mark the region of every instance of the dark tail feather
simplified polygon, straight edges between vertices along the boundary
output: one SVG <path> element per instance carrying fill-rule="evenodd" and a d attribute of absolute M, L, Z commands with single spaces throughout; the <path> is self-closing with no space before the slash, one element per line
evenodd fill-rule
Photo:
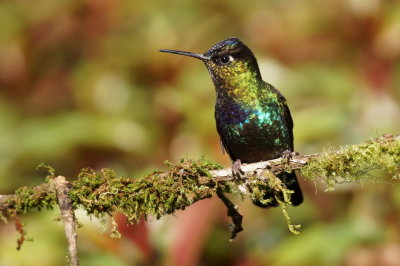
<path fill-rule="evenodd" d="M 291 196 L 291 202 L 293 206 L 297 206 L 301 204 L 303 201 L 303 197 L 301 189 L 297 180 L 296 174 L 293 172 L 289 173 L 284 173 L 278 176 L 286 185 L 288 189 L 294 191 L 294 192 Z M 269 190 L 265 193 L 264 200 L 272 199 L 272 201 L 267 204 L 262 204 L 261 202 L 257 201 L 253 201 L 254 204 L 260 207 L 265 208 L 274 207 L 278 206 L 278 202 L 276 200 L 274 196 L 274 192 Z M 283 195 L 280 195 L 280 197 L 283 201 Z"/>
<path fill-rule="evenodd" d="M 281 176 L 280 178 L 283 179 L 288 189 L 294 191 L 293 195 L 292 193 L 291 196 L 291 202 L 293 206 L 297 206 L 301 204 L 303 201 L 303 195 L 299 184 L 295 172 L 290 172 L 292 173 L 285 173 L 284 176 L 285 174 L 284 180 Z"/>

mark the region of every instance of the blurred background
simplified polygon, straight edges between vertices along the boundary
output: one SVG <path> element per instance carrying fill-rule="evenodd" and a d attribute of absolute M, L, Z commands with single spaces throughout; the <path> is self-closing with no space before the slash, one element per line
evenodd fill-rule
<path fill-rule="evenodd" d="M 241 38 L 255 53 L 264 79 L 278 87 L 288 100 L 294 121 L 295 148 L 302 154 L 318 152 L 327 147 L 356 143 L 386 133 L 399 134 L 400 127 L 400 2 L 393 0 L 302 0 L 254 0 L 244 1 L 210 0 L 131 1 L 125 0 L 14 1 L 0 1 L 0 194 L 12 193 L 19 186 L 43 183 L 45 172 L 34 170 L 40 162 L 52 165 L 58 173 L 74 179 L 83 167 L 101 168 L 108 167 L 126 177 L 139 177 L 154 169 L 164 169 L 163 160 L 175 162 L 184 157 L 198 158 L 202 155 L 226 166 L 231 165 L 228 157 L 221 152 L 213 115 L 215 99 L 214 88 L 205 66 L 197 60 L 156 52 L 161 48 L 203 52 L 218 41 L 233 36 Z M 217 199 L 204 200 L 175 215 L 127 227 L 123 216 L 116 214 L 122 235 L 122 239 L 111 239 L 109 222 L 87 217 L 83 211 L 78 211 L 77 216 L 83 227 L 78 230 L 81 265 L 389 265 L 400 265 L 400 184 L 396 181 L 364 185 L 346 184 L 327 194 L 322 186 L 300 178 L 305 195 L 304 205 L 289 209 L 293 222 L 303 224 L 300 236 L 291 234 L 279 209 L 263 210 L 237 198 L 231 199 L 240 206 L 244 216 L 244 230 L 233 243 L 228 242 L 230 235 L 225 206 Z M 34 242 L 26 242 L 20 251 L 15 251 L 17 235 L 12 222 L 0 224 L 0 265 L 66 265 L 67 248 L 61 223 L 53 221 L 60 213 L 55 210 L 25 215 L 21 218 Z"/>

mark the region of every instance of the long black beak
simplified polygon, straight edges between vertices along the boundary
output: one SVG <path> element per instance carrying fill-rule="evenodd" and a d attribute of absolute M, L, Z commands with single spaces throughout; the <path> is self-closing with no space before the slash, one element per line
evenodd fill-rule
<path fill-rule="evenodd" d="M 202 54 L 195 53 L 182 51 L 172 50 L 165 49 L 161 49 L 158 51 L 162 52 L 175 54 L 187 56 L 192 57 L 199 59 L 203 61 L 205 61 L 209 60 L 209 58 Z"/>

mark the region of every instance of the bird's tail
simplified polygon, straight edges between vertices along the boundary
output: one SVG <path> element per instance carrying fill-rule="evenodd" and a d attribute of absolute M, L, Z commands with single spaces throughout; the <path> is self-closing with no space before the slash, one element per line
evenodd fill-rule
<path fill-rule="evenodd" d="M 283 181 L 283 183 L 286 185 L 287 189 L 294 191 L 291 195 L 291 202 L 293 206 L 297 206 L 301 204 L 303 201 L 303 195 L 296 176 L 295 172 L 290 172 L 292 173 L 283 173 L 277 176 Z M 264 200 L 268 200 L 268 204 L 264 204 L 259 201 L 254 200 L 253 203 L 258 206 L 264 208 L 274 207 L 278 206 L 278 203 L 275 197 L 276 192 L 270 189 L 269 188 L 266 192 L 265 190 Z M 280 192 L 279 198 L 283 201 L 283 196 Z"/>

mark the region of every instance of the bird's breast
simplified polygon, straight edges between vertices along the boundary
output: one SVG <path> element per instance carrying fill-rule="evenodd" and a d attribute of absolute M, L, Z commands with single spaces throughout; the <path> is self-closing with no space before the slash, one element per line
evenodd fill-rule
<path fill-rule="evenodd" d="M 215 113 L 218 131 L 227 151 L 233 160 L 240 159 L 244 162 L 253 162 L 275 158 L 281 156 L 282 151 L 290 150 L 292 141 L 290 137 L 289 131 L 280 106 L 278 102 L 271 102 L 262 104 L 258 103 L 251 105 L 247 105 L 232 101 L 224 101 L 217 103 Z"/>

